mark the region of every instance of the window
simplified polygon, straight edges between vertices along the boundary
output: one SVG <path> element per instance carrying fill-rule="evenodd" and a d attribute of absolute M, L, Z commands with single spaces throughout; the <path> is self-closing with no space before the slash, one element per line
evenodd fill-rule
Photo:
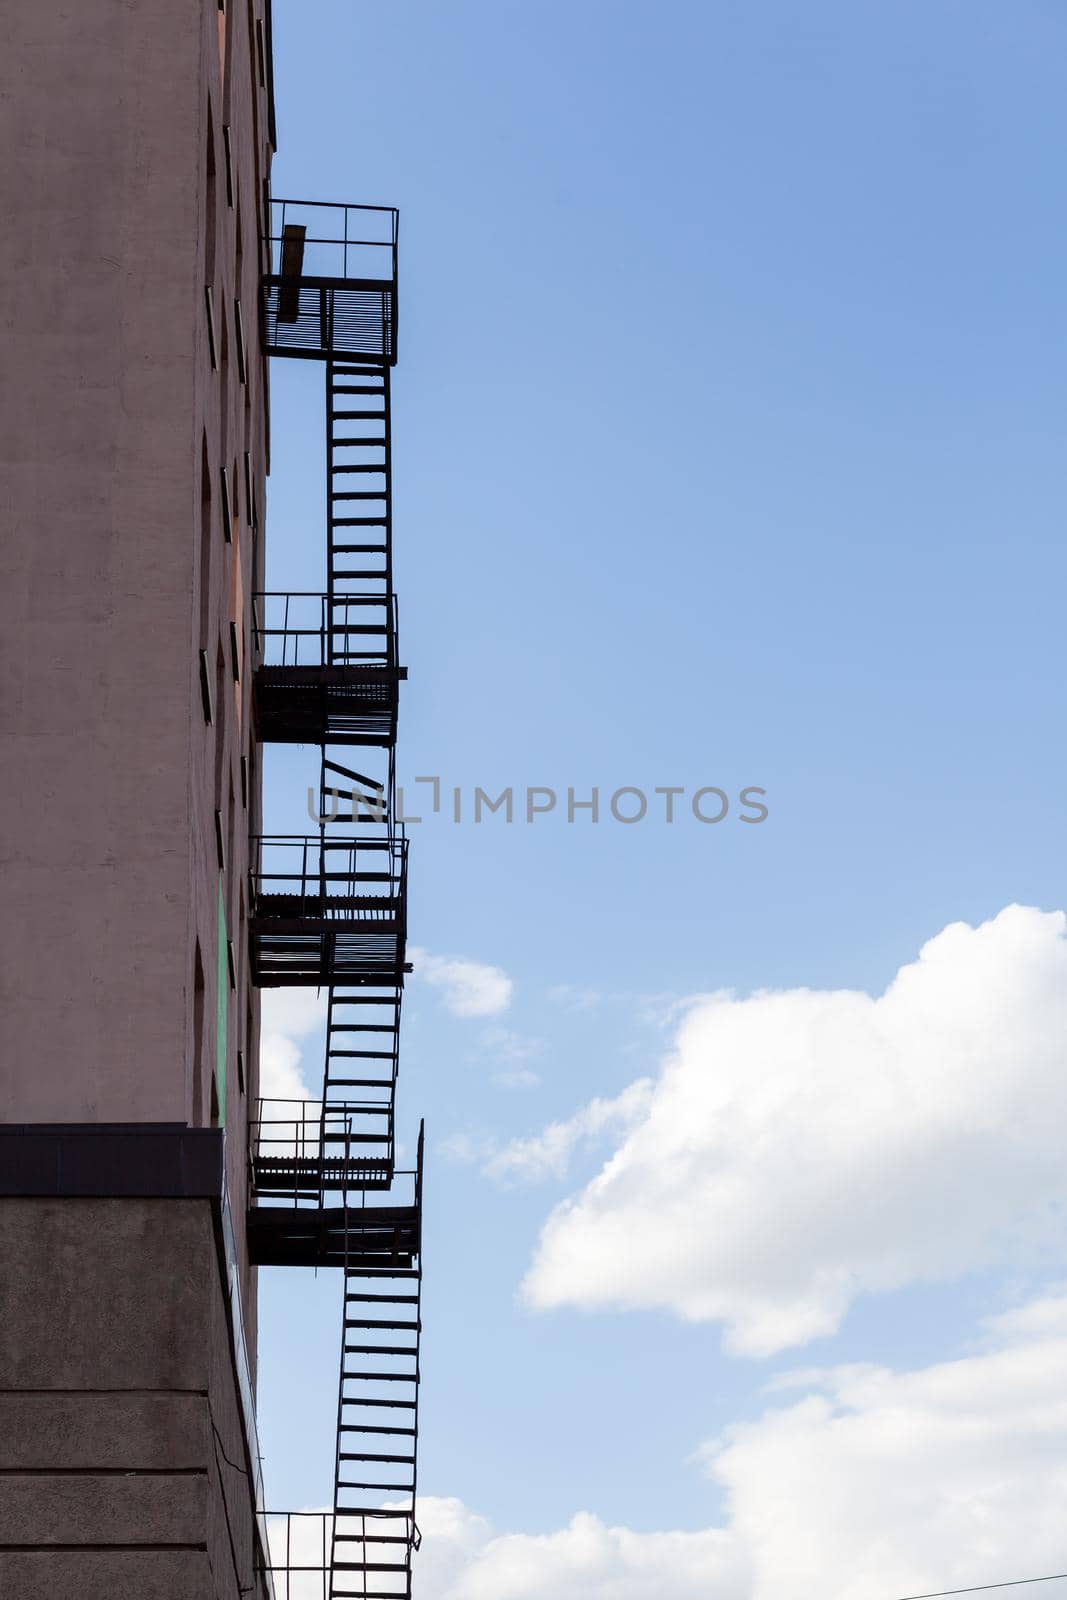
<path fill-rule="evenodd" d="M 226 543 L 232 542 L 232 529 L 234 514 L 231 499 L 229 476 L 227 468 L 223 467 L 220 472 L 221 501 L 223 530 Z"/>
<path fill-rule="evenodd" d="M 206 174 L 205 196 L 204 261 L 205 284 L 214 285 L 216 266 L 217 191 L 216 186 L 216 164 L 213 119 L 209 108 L 207 126 Z"/>

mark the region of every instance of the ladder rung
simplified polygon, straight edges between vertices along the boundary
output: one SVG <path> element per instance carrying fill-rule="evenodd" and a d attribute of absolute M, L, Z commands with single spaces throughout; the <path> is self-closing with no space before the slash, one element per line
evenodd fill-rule
<path fill-rule="evenodd" d="M 378 1005 L 395 1007 L 399 1005 L 399 1001 L 389 984 L 380 986 L 387 989 L 390 993 L 381 995 L 358 993 L 341 993 L 333 992 L 329 1006 L 352 1005 Z"/>
<path fill-rule="evenodd" d="M 415 1487 L 414 1483 L 403 1483 L 397 1484 L 388 1482 L 357 1480 L 344 1480 L 338 1479 L 336 1486 L 337 1490 L 354 1489 L 361 1489 L 382 1490 L 397 1493 L 414 1493 Z"/>
<path fill-rule="evenodd" d="M 381 1087 L 390 1080 L 384 1079 L 369 1080 L 334 1077 L 329 1077 L 328 1082 L 328 1087 Z"/>
<path fill-rule="evenodd" d="M 371 1454 L 360 1452 L 341 1452 L 338 1458 L 342 1460 L 359 1461 L 371 1461 L 395 1464 L 407 1464 L 414 1465 L 416 1459 L 413 1455 Z"/>
<path fill-rule="evenodd" d="M 354 1516 L 392 1519 L 403 1518 L 411 1519 L 412 1512 L 395 1508 L 337 1507 L 337 1518 L 344 1516 Z M 345 1535 L 337 1533 L 334 1538 L 350 1540 L 363 1537 L 359 1535 Z"/>
<path fill-rule="evenodd" d="M 416 1430 L 412 1428 L 392 1427 L 381 1425 L 353 1424 L 342 1424 L 339 1431 L 344 1432 L 353 1432 L 370 1434 L 399 1435 L 416 1437 Z"/>
<path fill-rule="evenodd" d="M 417 1409 L 417 1401 L 386 1398 L 343 1397 L 341 1406 L 359 1406 L 373 1408 L 404 1409 Z"/>
<path fill-rule="evenodd" d="M 410 1539 L 401 1535 L 376 1534 L 369 1536 L 363 1533 L 355 1534 L 342 1534 L 338 1533 L 335 1537 L 335 1542 L 367 1543 L 410 1544 Z M 338 1563 L 339 1566 L 345 1563 Z"/>
<path fill-rule="evenodd" d="M 398 1032 L 397 1024 L 381 1023 L 331 1023 L 329 1025 L 331 1031 L 337 1032 L 341 1031 L 350 1032 Z"/>
<path fill-rule="evenodd" d="M 382 1572 L 397 1573 L 405 1570 L 403 1565 L 393 1562 L 380 1563 L 358 1562 L 340 1562 L 334 1564 L 337 1569 L 356 1572 Z M 368 1540 L 368 1543 L 376 1541 Z"/>

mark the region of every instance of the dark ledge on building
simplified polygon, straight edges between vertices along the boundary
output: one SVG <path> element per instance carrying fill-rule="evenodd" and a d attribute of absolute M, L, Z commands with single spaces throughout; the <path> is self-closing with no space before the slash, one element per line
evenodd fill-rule
<path fill-rule="evenodd" d="M 181 1124 L 132 1123 L 128 1124 L 10 1124 L 0 1126 L 0 1197 L 185 1198 L 219 1199 L 223 1192 L 223 1137 L 221 1129 L 191 1128 Z"/>

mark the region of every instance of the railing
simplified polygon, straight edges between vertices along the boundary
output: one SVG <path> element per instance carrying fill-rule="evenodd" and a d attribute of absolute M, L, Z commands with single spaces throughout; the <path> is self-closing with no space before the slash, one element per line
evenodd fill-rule
<path fill-rule="evenodd" d="M 351 281 L 356 280 L 397 283 L 399 214 L 396 208 L 356 204 L 276 199 L 271 202 L 271 274 L 281 275 L 285 272 L 284 247 L 288 237 L 286 229 L 304 229 L 300 277 Z"/>
<path fill-rule="evenodd" d="M 254 594 L 252 604 L 253 644 L 263 667 L 383 667 L 396 670 L 398 661 L 398 625 L 396 597 L 386 593 L 330 596 L 312 591 L 267 591 Z M 379 612 L 381 620 L 367 620 Z"/>
<path fill-rule="evenodd" d="M 299 1512 L 268 1512 L 266 1521 L 269 1543 L 266 1571 L 273 1576 L 276 1600 L 328 1600 L 333 1516 L 330 1512 L 303 1511 Z"/>
<path fill-rule="evenodd" d="M 259 1099 L 250 1129 L 250 1159 L 255 1203 L 274 1202 L 295 1206 L 303 1204 L 322 1205 L 327 1191 L 350 1194 L 389 1187 L 394 1175 L 394 1126 L 393 1081 L 386 1080 L 379 1099 L 337 1102 Z"/>
<path fill-rule="evenodd" d="M 276 1600 L 330 1600 L 330 1557 L 334 1517 L 329 1511 L 268 1512 L 269 1549 L 267 1570 L 274 1579 Z M 374 1532 L 405 1538 L 416 1551 L 421 1543 L 421 1536 L 413 1516 L 398 1517 L 395 1512 L 378 1530 L 366 1526 L 376 1520 L 370 1515 L 360 1519 L 364 1529 L 365 1549 L 371 1561 L 376 1548 L 384 1552 L 397 1548 L 394 1544 L 376 1546 Z M 345 1526 L 351 1526 L 356 1520 L 350 1512 L 345 1518 Z M 396 1593 L 403 1600 L 403 1589 Z"/>
<path fill-rule="evenodd" d="M 336 839 L 325 836 L 278 835 L 253 837 L 253 862 L 250 869 L 253 915 L 269 914 L 272 902 L 284 901 L 285 917 L 313 917 L 317 919 L 350 921 L 402 916 L 406 885 L 407 843 L 402 827 L 398 826 L 391 836 Z"/>

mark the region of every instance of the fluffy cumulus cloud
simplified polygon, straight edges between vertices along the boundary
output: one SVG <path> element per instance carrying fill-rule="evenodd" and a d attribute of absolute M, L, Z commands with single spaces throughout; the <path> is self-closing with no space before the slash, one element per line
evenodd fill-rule
<path fill-rule="evenodd" d="M 1063 1500 L 1067 1487 L 1067 1298 L 1059 1295 L 990 1323 L 987 1347 L 981 1353 L 908 1373 L 859 1366 L 799 1378 L 800 1397 L 734 1428 L 704 1450 L 709 1471 L 726 1491 L 732 1535 L 745 1547 L 753 1575 L 752 1600 L 822 1595 L 828 1600 L 868 1600 L 1064 1571 Z"/>
<path fill-rule="evenodd" d="M 302 1059 L 313 1037 L 324 1030 L 326 1017 L 326 997 L 311 990 L 284 988 L 264 990 L 261 1001 L 260 1094 L 263 1098 L 305 1100 L 313 1098 L 303 1076 Z M 320 1060 L 314 1065 L 320 1081 L 322 1069 Z"/>
<path fill-rule="evenodd" d="M 415 1563 L 419 1600 L 654 1600 L 666 1595 L 686 1600 L 875 1600 L 1064 1570 L 1063 1507 L 1067 1486 L 1067 1295 L 1059 1292 L 992 1321 L 970 1354 L 910 1372 L 867 1366 L 810 1371 L 777 1383 L 761 1416 L 733 1426 L 701 1450 L 698 1460 L 724 1498 L 722 1525 L 691 1531 L 637 1532 L 580 1512 L 561 1528 L 538 1534 L 499 1531 L 457 1499 L 423 1496 L 417 1511 L 424 1542 Z M 318 1574 L 294 1577 L 289 1600 L 322 1600 Z M 295 1547 L 303 1561 L 322 1543 L 316 1524 Z"/>
<path fill-rule="evenodd" d="M 654 1088 L 650 1079 L 640 1079 L 614 1098 L 598 1098 L 583 1107 L 574 1117 L 548 1125 L 540 1134 L 515 1140 L 489 1156 L 483 1170 L 494 1180 L 506 1185 L 533 1182 L 549 1177 L 563 1177 L 575 1150 L 607 1134 L 635 1126 L 647 1112 Z"/>
<path fill-rule="evenodd" d="M 637 1114 L 598 1176 L 548 1218 L 523 1290 L 533 1306 L 665 1307 L 687 1319 L 720 1321 L 735 1352 L 762 1356 L 834 1331 L 855 1295 L 948 1277 L 1064 1244 L 1067 1179 L 1062 1130 L 1067 1120 L 1067 945 L 1064 915 L 1014 906 L 978 927 L 954 923 L 930 940 L 879 997 L 860 992 L 799 990 L 705 996 L 689 1010 L 652 1089 L 634 1088 Z M 565 1158 L 588 1120 L 602 1115 L 590 1106 L 571 1127 L 497 1159 L 514 1169 Z"/>
<path fill-rule="evenodd" d="M 442 957 L 417 948 L 410 951 L 416 977 L 440 990 L 445 1006 L 453 1015 L 463 1018 L 479 1018 L 498 1015 L 507 1010 L 511 1000 L 513 985 L 507 974 L 500 968 L 466 959 Z"/>

